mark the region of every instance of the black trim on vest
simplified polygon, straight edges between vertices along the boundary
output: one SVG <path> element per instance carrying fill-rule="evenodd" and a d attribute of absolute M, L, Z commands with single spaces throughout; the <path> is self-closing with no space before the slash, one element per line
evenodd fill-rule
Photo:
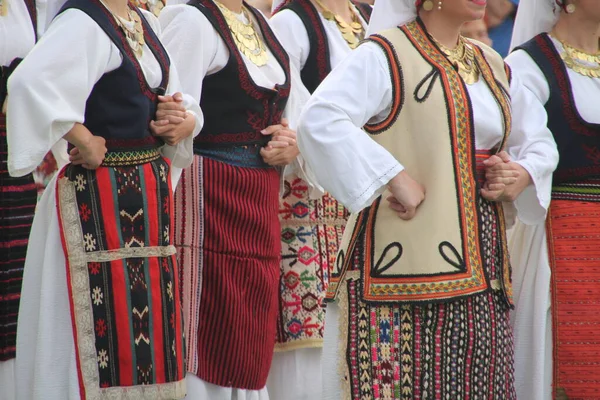
<path fill-rule="evenodd" d="M 600 176 L 600 124 L 589 123 L 582 118 L 577 109 L 573 94 L 573 90 L 566 67 L 552 40 L 547 34 L 543 33 L 517 48 L 526 52 L 538 66 L 544 75 L 550 89 L 550 96 L 545 106 L 548 116 L 548 127 L 551 131 L 557 144 L 560 156 L 559 164 L 554 174 L 554 184 L 590 178 L 596 178 Z"/>
<path fill-rule="evenodd" d="M 318 11 L 310 0 L 291 0 L 284 5 L 281 9 L 288 9 L 296 13 L 304 25 L 308 35 L 310 47 L 309 53 L 305 64 L 301 72 L 301 78 L 305 86 L 312 94 L 320 84 L 327 76 L 331 71 L 330 53 L 328 37 Z"/>
<path fill-rule="evenodd" d="M 285 9 L 291 10 L 298 15 L 305 27 L 309 40 L 310 50 L 305 64 L 301 72 L 301 78 L 306 88 L 313 93 L 320 84 L 332 70 L 329 43 L 326 31 L 319 12 L 310 0 L 289 0 L 276 10 L 276 12 Z M 356 1 L 352 1 L 360 15 L 367 24 L 369 23 L 372 10 L 370 5 Z"/>

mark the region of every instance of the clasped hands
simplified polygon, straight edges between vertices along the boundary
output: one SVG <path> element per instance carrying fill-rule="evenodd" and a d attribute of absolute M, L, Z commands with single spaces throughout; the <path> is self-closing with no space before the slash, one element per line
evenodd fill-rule
<path fill-rule="evenodd" d="M 531 182 L 530 174 L 520 165 L 512 161 L 506 152 L 502 152 L 492 156 L 484 162 L 486 180 L 481 192 L 482 197 L 489 201 L 504 202 L 513 202 Z M 413 219 L 419 206 L 425 199 L 425 187 L 411 178 L 406 171 L 402 171 L 388 182 L 388 188 L 391 193 L 387 198 L 390 208 L 396 212 L 401 219 L 408 220 Z"/>
<path fill-rule="evenodd" d="M 162 138 L 164 142 L 170 145 L 176 145 L 187 137 L 191 135 L 195 126 L 195 119 L 193 115 L 188 112 L 182 104 L 183 98 L 182 93 L 176 93 L 171 96 L 159 96 L 159 103 L 157 107 L 156 120 L 150 122 L 150 129 L 153 135 Z M 107 152 L 106 143 L 105 138 L 98 136 L 94 136 L 84 125 L 77 123 L 65 137 L 71 143 L 75 146 L 70 152 L 69 157 L 72 164 L 77 165 L 81 165 L 87 169 L 97 169 L 102 163 Z"/>
<path fill-rule="evenodd" d="M 260 132 L 266 136 L 271 136 L 270 140 L 266 146 L 261 149 L 260 153 L 263 158 L 264 162 L 272 166 L 284 166 L 289 164 L 298 156 L 299 152 L 296 140 L 296 132 L 290 129 L 288 121 L 284 118 L 282 118 L 281 123 L 276 125 L 272 125 Z"/>

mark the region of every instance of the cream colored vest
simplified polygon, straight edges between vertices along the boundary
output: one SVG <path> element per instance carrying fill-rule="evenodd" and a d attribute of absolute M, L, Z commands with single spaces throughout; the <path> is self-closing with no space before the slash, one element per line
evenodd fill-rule
<path fill-rule="evenodd" d="M 369 207 L 349 219 L 338 257 L 338 270 L 330 282 L 328 298 L 335 297 L 338 286 L 353 263 L 349 255 L 357 248 L 364 258 L 360 273 L 363 300 L 377 302 L 421 302 L 442 301 L 484 292 L 491 286 L 504 289 L 510 299 L 510 274 L 506 246 L 503 257 L 504 279 L 500 282 L 488 282 L 483 270 L 479 228 L 479 197 L 475 174 L 475 147 L 472 111 L 467 91 L 458 74 L 430 40 L 420 24 L 415 22 L 370 38 L 381 46 L 387 56 L 392 76 L 394 99 L 391 113 L 386 120 L 365 128 L 374 140 L 383 146 L 403 164 L 411 177 L 426 187 L 426 197 L 413 220 L 403 221 L 388 206 L 385 193 Z M 492 50 L 477 42 L 475 47 L 476 59 L 482 73 L 504 114 L 505 136 L 498 149 L 502 148 L 510 130 L 509 84 L 503 60 Z M 498 203 L 495 217 L 502 226 L 498 239 L 506 243 L 501 207 Z"/>

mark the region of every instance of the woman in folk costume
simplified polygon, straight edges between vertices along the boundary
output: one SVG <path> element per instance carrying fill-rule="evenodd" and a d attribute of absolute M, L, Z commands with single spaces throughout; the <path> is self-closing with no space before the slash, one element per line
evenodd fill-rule
<path fill-rule="evenodd" d="M 512 201 L 519 215 L 526 220 L 543 220 L 548 199 L 538 194 L 548 191 L 551 173 L 557 163 L 557 151 L 545 123 L 544 107 L 530 108 L 531 94 L 510 77 L 501 58 L 487 46 L 458 36 L 462 23 L 483 17 L 485 2 L 466 0 L 447 0 L 417 3 L 413 0 L 377 0 L 369 29 L 376 33 L 341 62 L 316 91 L 303 112 L 299 128 L 299 143 L 303 156 L 323 186 L 352 212 L 345 232 L 335 271 L 330 280 L 324 350 L 324 399 L 404 399 L 471 398 L 516 399 L 513 382 L 513 346 L 509 320 L 512 289 L 501 201 Z"/>
<path fill-rule="evenodd" d="M 558 146 L 560 161 L 553 177 L 552 200 L 546 225 L 519 221 L 512 231 L 509 242 L 515 282 L 515 310 L 513 318 L 515 341 L 516 388 L 520 399 L 574 398 L 589 399 L 600 397 L 600 333 L 598 311 L 595 307 L 600 298 L 597 249 L 600 245 L 597 234 L 600 193 L 598 186 L 600 139 L 600 115 L 597 110 L 600 99 L 600 3 L 595 0 L 564 1 L 546 0 L 521 0 L 512 42 L 513 47 L 519 46 L 507 59 L 514 73 L 535 96 L 535 106 L 544 105 L 548 115 L 548 125 Z"/>
<path fill-rule="evenodd" d="M 204 127 L 194 142 L 194 161 L 192 167 L 185 170 L 176 194 L 176 244 L 180 249 L 188 363 L 188 399 L 266 399 L 268 395 L 265 387 L 275 344 L 278 304 L 281 250 L 278 211 L 283 166 L 295 159 L 298 154 L 293 126 L 308 95 L 297 74 L 290 66 L 287 54 L 276 38 L 262 14 L 241 0 L 216 1 L 196 0 L 187 4 L 168 6 L 160 15 L 164 41 L 180 70 L 183 87 L 200 103 L 206 118 Z"/>
<path fill-rule="evenodd" d="M 158 20 L 132 7 L 124 0 L 68 0 L 41 40 L 9 79 L 8 130 L 9 153 L 8 168 L 12 176 L 23 176 L 31 172 L 54 144 L 64 139 L 70 143 L 70 164 L 63 168 L 42 196 L 34 219 L 25 268 L 17 335 L 17 399 L 98 399 L 102 398 L 173 399 L 185 397 L 183 329 L 173 239 L 173 190 L 181 170 L 192 162 L 192 133 L 200 130 L 202 120 L 198 104 L 180 94 L 159 97 L 179 90 L 178 76 L 158 38 Z"/>
<path fill-rule="evenodd" d="M 275 399 L 320 398 L 321 362 L 325 314 L 324 299 L 330 273 L 333 269 L 340 242 L 349 212 L 329 194 L 312 200 L 308 184 L 293 174 L 285 180 L 286 186 L 280 206 L 281 236 L 282 253 L 281 274 L 280 314 L 277 327 L 277 342 L 268 382 L 269 395 Z M 272 4 L 276 13 L 270 21 L 279 39 L 290 56 L 290 61 L 300 72 L 305 87 L 312 93 L 331 71 L 363 39 L 372 9 L 370 5 L 363 3 L 353 3 L 348 0 L 292 0 L 284 2 L 278 0 Z"/>

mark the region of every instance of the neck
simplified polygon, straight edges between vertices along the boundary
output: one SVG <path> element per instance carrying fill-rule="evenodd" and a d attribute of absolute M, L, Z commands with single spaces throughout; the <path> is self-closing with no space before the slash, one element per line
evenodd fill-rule
<path fill-rule="evenodd" d="M 591 54 L 599 52 L 599 44 L 600 22 L 591 20 L 587 18 L 580 12 L 576 12 L 572 14 L 562 14 L 554 28 L 557 37 L 572 46 Z"/>
<path fill-rule="evenodd" d="M 320 0 L 321 3 L 330 11 L 334 14 L 342 17 L 345 21 L 350 22 L 352 21 L 352 15 L 350 9 L 348 5 L 348 0 Z"/>
<path fill-rule="evenodd" d="M 243 0 L 217 0 L 223 5 L 230 10 L 235 13 L 238 14 L 242 13 Z"/>
<path fill-rule="evenodd" d="M 427 32 L 443 45 L 450 49 L 454 49 L 457 46 L 462 22 L 453 21 L 444 16 L 443 13 L 437 10 L 431 11 L 420 11 L 419 15 L 425 25 Z"/>
<path fill-rule="evenodd" d="M 107 7 L 115 14 L 122 18 L 127 19 L 128 17 L 128 0 L 103 0 Z"/>

